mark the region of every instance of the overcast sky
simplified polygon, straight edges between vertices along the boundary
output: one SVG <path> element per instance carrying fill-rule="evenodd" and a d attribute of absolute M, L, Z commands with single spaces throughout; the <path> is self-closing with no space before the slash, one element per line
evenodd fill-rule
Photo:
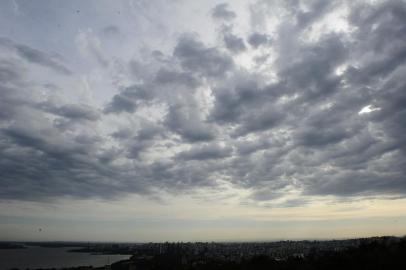
<path fill-rule="evenodd" d="M 225 2 L 216 0 L 30 1 L 0 1 L 0 240 L 171 241 L 206 240 L 251 240 L 335 238 L 406 234 L 406 1 L 238 0 Z"/>

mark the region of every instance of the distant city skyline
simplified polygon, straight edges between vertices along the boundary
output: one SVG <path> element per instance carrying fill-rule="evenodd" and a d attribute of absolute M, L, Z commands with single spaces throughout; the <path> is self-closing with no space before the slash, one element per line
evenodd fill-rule
<path fill-rule="evenodd" d="M 406 93 L 406 2 L 401 0 L 382 1 L 266 0 L 203 0 L 35 1 L 6 0 L 0 2 L 0 241 L 109 241 L 124 242 L 205 241 L 265 241 L 289 239 L 339 239 L 389 235 L 401 236 L 406 234 Z"/>

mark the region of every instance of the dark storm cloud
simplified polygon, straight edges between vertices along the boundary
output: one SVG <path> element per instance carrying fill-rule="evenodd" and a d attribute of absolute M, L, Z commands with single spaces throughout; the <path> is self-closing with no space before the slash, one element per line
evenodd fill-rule
<path fill-rule="evenodd" d="M 340 101 L 337 97 L 336 104 L 324 109 L 314 109 L 305 117 L 303 117 L 301 122 L 297 124 L 296 132 L 294 134 L 294 139 L 298 145 L 313 148 L 324 147 L 330 144 L 336 144 L 344 140 L 349 139 L 354 136 L 364 128 L 364 124 L 358 116 L 358 108 L 346 108 L 348 104 L 339 104 Z"/>
<path fill-rule="evenodd" d="M 257 132 L 267 130 L 275 127 L 284 119 L 284 114 L 276 110 L 272 109 L 273 110 L 265 109 L 263 110 L 259 109 L 256 111 L 250 112 L 250 113 L 242 117 L 241 124 L 237 130 L 235 134 L 239 136 L 248 134 L 253 132 Z"/>
<path fill-rule="evenodd" d="M 39 102 L 41 98 L 26 77 L 32 67 L 25 65 L 25 55 L 19 55 L 20 59 L 7 55 L 2 55 L 0 59 L 2 74 L 8 75 L 1 78 L 0 90 L 0 101 L 2 105 L 0 121 L 0 198 L 15 200 L 46 200 L 67 196 L 85 198 L 96 196 L 108 198 L 115 197 L 123 193 L 128 185 L 124 183 L 128 178 L 122 169 L 105 164 L 106 157 L 112 151 L 99 149 L 97 147 L 103 140 L 91 132 L 92 121 L 99 119 L 98 113 L 92 108 L 86 105 L 68 104 L 60 104 L 55 101 Z M 75 124 L 68 130 L 58 129 L 49 114 L 54 115 L 57 119 L 61 117 L 67 119 Z M 139 184 L 130 184 L 134 191 L 143 189 Z M 117 185 L 114 179 L 120 179 L 122 185 Z"/>
<path fill-rule="evenodd" d="M 317 130 L 313 127 L 309 127 L 309 129 L 305 129 L 300 131 L 300 132 L 297 136 L 297 143 L 303 146 L 312 147 L 322 147 L 326 145 L 331 144 L 337 143 L 349 137 L 352 134 L 350 134 L 344 130 L 340 130 L 339 127 L 332 129 L 319 129 Z"/>
<path fill-rule="evenodd" d="M 236 14 L 233 11 L 229 10 L 229 8 L 228 4 L 224 3 L 220 4 L 219 4 L 212 9 L 212 16 L 214 19 L 227 20 L 225 21 L 232 20 L 235 18 L 236 18 Z"/>
<path fill-rule="evenodd" d="M 25 45 L 15 43 L 11 40 L 4 38 L 0 38 L 0 46 L 4 46 L 10 49 L 15 49 L 16 53 L 29 62 L 43 66 L 51 69 L 55 71 L 64 75 L 70 75 L 72 72 L 66 67 L 60 63 L 59 59 L 56 57 L 35 49 L 29 47 Z"/>
<path fill-rule="evenodd" d="M 287 64 L 283 63 L 283 67 L 280 72 L 280 76 L 284 79 L 290 91 L 294 91 L 300 96 L 300 100 L 306 102 L 318 102 L 324 100 L 339 89 L 341 78 L 334 73 L 336 68 L 346 60 L 347 53 L 347 49 L 343 40 L 339 35 L 333 35 L 321 38 L 317 44 L 303 45 L 295 56 L 297 60 Z M 297 90 L 301 87 L 301 91 Z"/>
<path fill-rule="evenodd" d="M 105 113 L 120 113 L 124 112 L 131 113 L 135 112 L 139 104 L 145 101 L 153 100 L 153 89 L 147 86 L 143 85 L 134 85 L 125 88 L 118 94 L 113 97 L 112 101 L 108 104 L 104 110 Z"/>
<path fill-rule="evenodd" d="M 361 194 L 369 195 L 384 194 L 402 194 L 406 191 L 404 183 L 404 176 L 397 171 L 393 172 L 387 171 L 382 172 L 372 171 L 360 171 L 350 171 L 332 172 L 330 178 L 322 182 L 313 179 L 313 181 L 318 182 L 318 185 L 313 185 L 307 190 L 308 194 L 326 195 L 349 196 Z M 402 165 L 405 165 L 403 161 Z"/>
<path fill-rule="evenodd" d="M 159 140 L 156 139 L 162 139 L 166 137 L 165 130 L 162 126 L 152 123 L 148 121 L 143 121 L 141 128 L 135 132 L 133 129 L 127 128 L 116 131 L 111 136 L 117 140 L 123 147 L 121 152 L 125 153 L 126 157 L 130 159 L 140 159 L 145 152 L 150 148 L 154 146 Z"/>
<path fill-rule="evenodd" d="M 74 120 L 78 120 L 83 119 L 87 120 L 92 121 L 99 119 L 100 116 L 98 112 L 93 109 L 92 107 L 85 105 L 72 104 L 64 105 L 59 107 L 55 107 L 53 103 L 40 103 L 39 107 L 43 110 L 51 113 L 57 115 Z"/>
<path fill-rule="evenodd" d="M 317 37 L 308 38 L 308 30 L 339 6 L 339 2 L 315 0 L 300 5 L 295 1 L 278 3 L 289 19 L 280 21 L 271 37 L 265 32 L 246 33 L 250 47 L 223 27 L 218 30 L 220 44 L 209 45 L 193 34 L 182 34 L 174 45 L 173 52 L 155 52 L 127 63 L 131 76 L 102 109 L 86 105 L 72 104 L 45 98 L 28 77 L 33 67 L 29 63 L 45 66 L 63 74 L 68 74 L 54 57 L 3 38 L 0 47 L 7 52 L 0 55 L 0 195 L 0 199 L 41 200 L 65 196 L 84 198 L 93 197 L 113 198 L 132 193 L 151 195 L 158 189 L 177 193 L 206 186 L 216 187 L 219 179 L 225 179 L 235 186 L 249 190 L 248 199 L 263 202 L 275 200 L 281 203 L 269 203 L 270 207 L 291 207 L 307 203 L 307 198 L 293 199 L 282 198 L 291 192 L 307 196 L 332 196 L 406 195 L 406 121 L 406 93 L 405 89 L 406 61 L 405 1 L 389 1 L 376 4 L 357 2 L 349 5 L 350 32 L 325 33 L 323 28 Z M 262 54 L 266 46 L 273 46 L 270 68 L 240 66 L 231 56 L 238 52 L 245 56 L 252 52 Z M 225 3 L 213 9 L 212 16 L 225 24 L 236 17 Z M 98 132 L 98 124 L 107 129 L 107 135 Z M 111 123 L 115 118 L 117 123 L 111 131 Z M 232 37 L 227 46 L 226 36 Z"/>
<path fill-rule="evenodd" d="M 32 102 L 24 97 L 24 93 L 20 93 L 17 88 L 23 86 L 22 76 L 25 74 L 26 70 L 22 62 L 14 60 L 14 61 L 7 59 L 0 59 L 0 103 L 1 107 L 0 114 L 0 120 L 6 121 L 14 119 L 13 117 L 23 105 L 25 105 Z"/>
<path fill-rule="evenodd" d="M 234 73 L 235 77 L 231 78 L 222 85 L 215 89 L 214 93 L 215 97 L 214 106 L 209 117 L 211 121 L 223 124 L 231 124 L 237 127 L 235 131 L 229 135 L 236 136 L 243 136 L 251 133 L 265 131 L 277 126 L 280 123 L 287 113 L 282 113 L 280 106 L 273 102 L 277 101 L 277 96 L 272 92 L 273 86 L 262 87 L 258 85 L 258 81 L 262 79 L 253 74 L 241 73 Z"/>
<path fill-rule="evenodd" d="M 199 84 L 197 78 L 193 76 L 194 75 L 189 73 L 183 72 L 179 72 L 173 71 L 166 69 L 161 69 L 157 72 L 156 76 L 155 81 L 160 84 L 181 84 L 192 89 L 196 88 Z"/>
<path fill-rule="evenodd" d="M 139 159 L 141 154 L 147 150 L 147 149 L 153 145 L 154 144 L 150 141 L 134 141 L 132 144 L 128 145 L 127 152 L 127 157 L 130 159 Z"/>
<path fill-rule="evenodd" d="M 90 149 L 88 145 L 69 145 L 69 142 L 52 143 L 43 138 L 49 138 L 53 135 L 51 131 L 41 133 L 37 131 L 11 127 L 11 128 L 2 131 L 2 137 L 1 142 L 7 145 L 2 149 L 0 161 L 2 185 L 1 192 L 1 197 L 8 199 L 37 200 L 45 200 L 62 196 L 84 197 L 93 196 L 104 196 L 117 195 L 118 189 L 112 189 L 112 185 L 108 179 L 112 176 L 108 168 L 104 168 L 98 165 L 91 160 L 87 153 Z"/>
<path fill-rule="evenodd" d="M 23 127 L 11 126 L 0 131 L 0 143 L 1 147 L 0 164 L 1 191 L 0 195 L 1 199 L 25 200 L 46 200 L 64 197 L 87 198 L 94 197 L 117 198 L 129 193 L 136 193 L 149 194 L 148 186 L 144 181 L 148 174 L 148 168 L 137 169 L 137 174 L 125 167 L 114 165 L 111 162 L 126 155 L 130 158 L 138 158 L 141 150 L 142 152 L 151 141 L 142 139 L 145 135 L 138 134 L 131 144 L 126 145 L 126 153 L 107 149 L 103 150 L 97 147 L 104 139 L 85 135 L 72 136 L 52 127 L 51 123 L 40 129 L 33 127 Z"/>
<path fill-rule="evenodd" d="M 257 48 L 261 46 L 269 45 L 271 42 L 271 38 L 269 35 L 265 34 L 258 33 L 254 33 L 250 35 L 248 39 L 248 42 L 252 47 Z"/>
<path fill-rule="evenodd" d="M 103 112 L 108 113 L 117 113 L 126 112 L 131 113 L 135 111 L 137 106 L 135 101 L 128 97 L 127 97 L 125 93 L 122 95 L 115 95 L 110 103 Z"/>
<path fill-rule="evenodd" d="M 225 45 L 227 49 L 234 53 L 238 53 L 243 51 L 246 50 L 246 47 L 243 39 L 231 33 L 225 33 L 223 38 L 224 40 Z"/>
<path fill-rule="evenodd" d="M 199 114 L 195 109 L 177 105 L 169 107 L 169 111 L 165 120 L 165 124 L 169 129 L 182 136 L 186 140 L 190 142 L 209 141 L 213 140 L 215 137 L 215 132 L 211 129 L 209 125 L 201 120 Z"/>
<path fill-rule="evenodd" d="M 183 68 L 191 72 L 195 72 L 201 75 L 211 77 L 216 77 L 224 75 L 228 71 L 232 69 L 233 65 L 233 61 L 231 57 L 226 54 L 215 48 L 206 47 L 202 42 L 198 40 L 194 37 L 190 35 L 183 35 L 179 40 L 174 50 L 174 55 L 180 62 Z"/>
<path fill-rule="evenodd" d="M 244 73 L 237 73 L 229 80 L 224 82 L 224 85 L 221 84 L 214 89 L 215 100 L 214 101 L 214 106 L 210 117 L 213 121 L 222 123 L 237 122 L 247 109 L 252 108 L 257 108 L 266 98 L 264 91 L 259 87 L 255 77 L 250 74 Z"/>
<path fill-rule="evenodd" d="M 147 122 L 145 123 L 144 123 L 141 129 L 137 131 L 137 135 L 136 135 L 135 139 L 140 141 L 149 140 L 153 139 L 155 136 L 160 135 L 164 132 L 164 128 L 161 126 Z"/>

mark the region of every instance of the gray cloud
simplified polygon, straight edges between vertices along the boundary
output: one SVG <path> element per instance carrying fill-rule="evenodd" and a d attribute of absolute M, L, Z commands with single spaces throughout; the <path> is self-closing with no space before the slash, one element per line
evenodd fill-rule
<path fill-rule="evenodd" d="M 184 69 L 189 71 L 198 73 L 200 75 L 211 77 L 216 77 L 224 75 L 227 71 L 231 70 L 233 66 L 233 62 L 232 58 L 215 48 L 208 48 L 201 42 L 194 37 L 190 35 L 183 35 L 179 40 L 174 50 L 174 56 L 179 60 L 181 64 Z"/>
<path fill-rule="evenodd" d="M 189 73 L 183 72 L 178 72 L 165 69 L 161 69 L 157 72 L 156 76 L 155 81 L 160 84 L 179 84 L 184 85 L 192 89 L 196 88 L 199 84 L 199 82 L 196 77 L 192 76 L 194 75 Z"/>
<path fill-rule="evenodd" d="M 154 90 L 144 85 L 134 85 L 125 88 L 118 94 L 114 96 L 111 102 L 105 107 L 104 112 L 107 113 L 120 113 L 124 112 L 131 113 L 135 112 L 139 104 L 140 104 L 144 101 L 148 101 L 153 99 L 154 96 L 153 91 Z"/>
<path fill-rule="evenodd" d="M 63 74 L 71 74 L 57 57 L 7 39 L 1 39 L 0 72 L 0 199 L 43 200 L 66 196 L 83 198 L 94 197 L 113 198 L 132 193 L 151 195 L 157 190 L 176 192 L 197 189 L 203 186 L 216 187 L 219 178 L 253 193 L 247 199 L 262 202 L 277 200 L 282 203 L 270 203 L 270 207 L 291 207 L 308 202 L 307 196 L 333 195 L 338 197 L 406 194 L 405 109 L 406 40 L 405 5 L 403 1 L 392 1 L 372 4 L 359 2 L 349 5 L 351 32 L 320 32 L 316 38 L 306 38 L 310 29 L 341 4 L 337 2 L 315 1 L 307 2 L 304 9 L 293 1 L 291 6 L 280 2 L 278 6 L 289 19 L 281 21 L 272 33 L 272 57 L 270 66 L 242 66 L 230 56 L 238 52 L 245 56 L 263 52 L 255 49 L 271 44 L 271 37 L 264 31 L 247 33 L 249 46 L 229 31 L 218 30 L 220 44 L 209 45 L 194 34 L 182 34 L 172 47 L 142 51 L 142 58 L 118 60 L 116 64 L 122 68 L 114 74 L 114 84 L 107 86 L 118 90 L 103 108 L 88 104 L 74 104 L 51 98 L 62 89 L 61 85 L 39 90 L 46 82 L 40 79 L 35 82 L 35 65 L 41 65 Z M 237 16 L 224 4 L 213 8 L 213 18 L 229 21 Z M 292 191 L 303 196 L 298 199 L 283 198 Z M 365 113 L 358 113 L 367 106 L 374 109 Z"/>
<path fill-rule="evenodd" d="M 49 68 L 55 71 L 64 75 L 71 75 L 72 73 L 68 68 L 63 65 L 57 57 L 43 52 L 32 48 L 28 46 L 20 44 L 15 43 L 11 40 L 6 38 L 0 38 L 0 46 L 2 46 L 15 50 L 17 54 L 29 62 Z"/>
<path fill-rule="evenodd" d="M 83 119 L 93 121 L 99 119 L 100 116 L 98 112 L 96 111 L 91 107 L 86 105 L 72 104 L 64 105 L 59 107 L 55 107 L 54 104 L 47 102 L 43 103 L 42 102 L 39 106 L 42 110 L 67 118 L 74 120 L 78 120 Z"/>
<path fill-rule="evenodd" d="M 207 141 L 213 140 L 215 137 L 215 133 L 208 124 L 203 122 L 200 118 L 197 111 L 192 108 L 188 108 L 181 106 L 171 106 L 165 120 L 165 125 L 171 130 L 179 134 L 185 139 L 190 142 Z"/>
<path fill-rule="evenodd" d="M 246 155 L 256 152 L 256 151 L 269 148 L 271 146 L 270 141 L 264 138 L 262 138 L 257 140 L 250 142 L 252 141 L 240 141 L 236 143 L 237 150 L 239 154 L 243 156 Z"/>
<path fill-rule="evenodd" d="M 234 53 L 238 53 L 246 50 L 246 47 L 243 39 L 231 33 L 225 33 L 224 36 L 224 42 L 227 49 Z"/>
<path fill-rule="evenodd" d="M 269 45 L 270 44 L 272 40 L 270 36 L 266 34 L 256 33 L 254 33 L 250 35 L 248 39 L 248 42 L 252 47 L 257 48 L 261 46 Z"/>
<path fill-rule="evenodd" d="M 157 139 L 162 139 L 166 137 L 165 130 L 162 126 L 153 123 L 148 121 L 143 121 L 141 126 L 135 134 L 134 129 L 123 129 L 113 133 L 112 136 L 123 146 L 122 151 L 128 159 L 140 159 L 144 153 L 148 151 L 148 149 L 152 147 L 157 143 Z"/>
<path fill-rule="evenodd" d="M 21 63 L 16 62 L 5 59 L 1 59 L 0 64 L 0 78 L 1 82 L 6 82 L 6 81 L 14 83 L 18 83 L 20 79 L 20 74 L 24 73 L 25 70 Z"/>
<path fill-rule="evenodd" d="M 253 132 L 257 132 L 267 130 L 275 127 L 282 121 L 284 117 L 283 113 L 273 109 L 269 110 L 270 109 L 260 110 L 252 112 L 242 117 L 241 124 L 237 130 L 235 134 L 239 136 L 248 134 Z"/>
<path fill-rule="evenodd" d="M 213 109 L 210 117 L 213 121 L 226 123 L 229 122 L 234 122 L 238 121 L 247 109 L 252 108 L 258 108 L 261 103 L 265 102 L 267 98 L 265 95 L 264 90 L 259 87 L 256 79 L 260 79 L 245 73 L 235 73 L 233 77 L 223 83 L 218 85 L 214 90 L 215 100 Z"/>
<path fill-rule="evenodd" d="M 233 11 L 229 10 L 229 8 L 228 4 L 224 3 L 220 4 L 219 4 L 212 9 L 212 17 L 215 19 L 219 19 L 229 21 L 227 20 L 232 20 L 236 18 L 236 14 Z"/>
<path fill-rule="evenodd" d="M 218 159 L 222 159 L 227 157 L 231 155 L 232 151 L 232 148 L 228 147 L 223 147 L 217 144 L 207 144 L 209 145 L 198 146 L 194 147 L 190 150 L 179 153 L 177 156 L 178 159 L 187 160 L 197 160 Z"/>
<path fill-rule="evenodd" d="M 2 150 L 0 162 L 2 185 L 0 197 L 10 199 L 37 200 L 45 200 L 62 196 L 86 197 L 91 196 L 116 196 L 120 190 L 113 189 L 113 183 L 109 180 L 112 175 L 108 168 L 104 168 L 98 165 L 88 156 L 89 146 L 85 144 L 71 144 L 65 141 L 65 145 L 61 144 L 51 143 L 53 132 L 38 133 L 38 131 L 21 129 L 22 128 L 10 128 L 2 131 L 2 143 L 7 144 Z M 49 139 L 45 140 L 45 134 Z"/>
<path fill-rule="evenodd" d="M 119 34 L 120 34 L 120 30 L 117 26 L 113 25 L 108 25 L 110 26 L 107 26 L 102 29 L 102 33 L 107 36 L 109 37 L 113 37 Z"/>

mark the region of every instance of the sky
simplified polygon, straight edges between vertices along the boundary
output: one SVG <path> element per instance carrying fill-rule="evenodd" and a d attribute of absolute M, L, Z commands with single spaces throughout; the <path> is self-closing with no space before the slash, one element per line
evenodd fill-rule
<path fill-rule="evenodd" d="M 260 241 L 287 239 L 329 239 L 406 234 L 406 1 L 245 0 L 223 1 L 212 0 L 32 1 L 0 1 L 0 240 L 33 241 L 105 241 L 128 242 L 159 241 Z"/>

